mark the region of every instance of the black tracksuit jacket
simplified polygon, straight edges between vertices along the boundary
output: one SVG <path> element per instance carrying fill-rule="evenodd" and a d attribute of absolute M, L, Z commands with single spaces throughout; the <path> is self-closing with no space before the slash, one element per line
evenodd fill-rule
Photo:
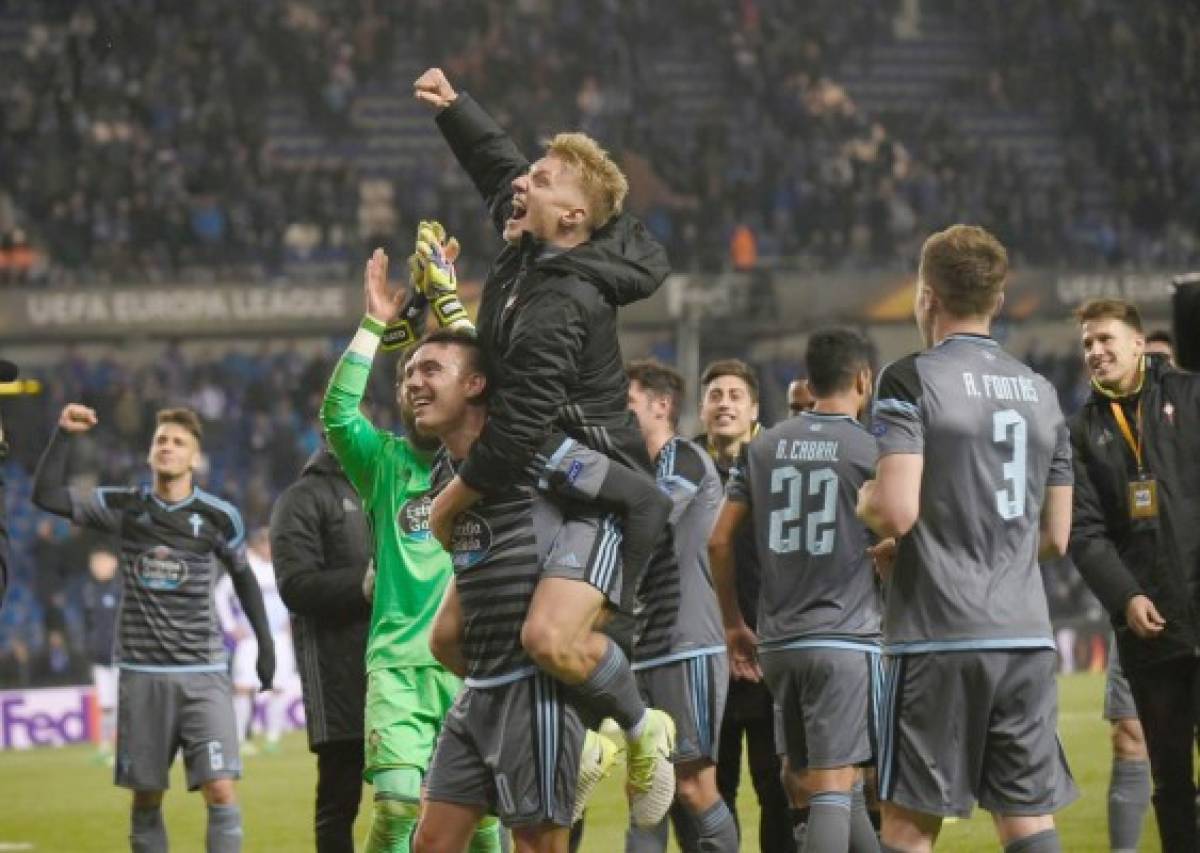
<path fill-rule="evenodd" d="M 484 493 L 495 493 L 522 479 L 531 461 L 552 432 L 562 432 L 628 466 L 652 474 L 653 468 L 635 417 L 627 409 L 628 384 L 617 334 L 617 307 L 651 296 L 670 272 L 665 250 L 634 217 L 622 213 L 582 244 L 562 253 L 552 254 L 529 237 L 500 251 L 486 278 L 477 320 L 478 334 L 494 376 L 487 425 L 458 472 L 468 485 Z M 501 230 L 512 210 L 512 180 L 529 170 L 529 163 L 495 121 L 464 92 L 437 116 L 437 125 L 483 197 L 494 225 Z"/>
<path fill-rule="evenodd" d="M 372 535 L 360 499 L 331 453 L 322 447 L 309 459 L 299 480 L 286 489 L 273 508 L 270 526 L 273 565 L 281 597 L 291 613 L 294 644 L 302 686 L 310 748 L 336 741 L 363 739 L 366 682 L 365 654 L 371 608 L 362 590 L 364 576 L 374 552 Z"/>
<path fill-rule="evenodd" d="M 1158 358 L 1150 357 L 1141 393 L 1144 464 L 1157 483 L 1159 507 L 1157 519 L 1131 520 L 1128 505 L 1128 482 L 1136 476 L 1135 458 L 1116 423 L 1109 398 L 1095 391 L 1080 411 L 1069 421 L 1074 454 L 1075 485 L 1070 554 L 1080 573 L 1112 617 L 1122 664 L 1127 671 L 1175 658 L 1200 655 L 1200 375 L 1170 370 Z M 1167 623 L 1159 637 L 1147 640 L 1138 638 L 1126 625 L 1125 607 L 1136 594 L 1147 594 Z"/>

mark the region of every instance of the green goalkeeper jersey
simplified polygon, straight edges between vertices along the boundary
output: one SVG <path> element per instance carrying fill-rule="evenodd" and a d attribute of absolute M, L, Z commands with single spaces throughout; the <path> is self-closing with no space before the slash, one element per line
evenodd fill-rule
<path fill-rule="evenodd" d="M 371 368 L 371 360 L 350 349 L 339 360 L 322 405 L 321 417 L 330 447 L 363 501 L 374 531 L 376 577 L 366 660 L 367 672 L 385 668 L 438 665 L 428 647 L 429 632 L 452 572 L 450 557 L 428 531 L 430 457 L 413 446 L 407 439 L 377 428 L 362 414 L 359 408 Z"/>

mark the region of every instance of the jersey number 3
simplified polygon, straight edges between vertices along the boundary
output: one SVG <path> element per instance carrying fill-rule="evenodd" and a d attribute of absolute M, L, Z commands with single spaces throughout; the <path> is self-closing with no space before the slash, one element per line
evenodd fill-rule
<path fill-rule="evenodd" d="M 1002 464 L 1002 477 L 1010 485 L 995 492 L 996 508 L 1002 519 L 1009 520 L 1024 516 L 1026 500 L 1027 442 L 1027 423 L 1016 410 L 1006 409 L 993 413 L 993 442 L 998 443 L 1011 443 L 1012 452 L 1011 459 Z"/>
<path fill-rule="evenodd" d="M 814 556 L 826 555 L 833 551 L 836 529 L 838 478 L 831 468 L 816 469 L 808 473 L 806 490 L 804 473 L 790 465 L 772 470 L 771 487 L 772 496 L 786 494 L 786 505 L 771 512 L 769 528 L 769 548 L 777 554 L 791 553 L 800 550 L 802 527 L 807 552 Z M 817 497 L 818 511 L 803 513 L 803 498 L 805 490 L 808 497 Z M 806 524 L 796 524 L 804 516 Z"/>

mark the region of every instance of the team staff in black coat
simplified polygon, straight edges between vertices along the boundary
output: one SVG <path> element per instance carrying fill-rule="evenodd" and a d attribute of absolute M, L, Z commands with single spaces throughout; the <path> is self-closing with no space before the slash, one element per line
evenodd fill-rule
<path fill-rule="evenodd" d="M 315 822 L 317 849 L 321 853 L 354 851 L 352 829 L 360 801 L 364 755 L 365 650 L 371 606 L 364 593 L 364 579 L 373 550 L 371 534 L 360 500 L 332 454 L 323 446 L 309 459 L 299 480 L 284 491 L 275 505 L 270 524 L 272 553 L 280 594 L 292 615 L 294 644 L 301 677 L 309 746 L 319 759 Z"/>
<path fill-rule="evenodd" d="M 1106 299 L 1090 301 L 1078 310 L 1083 348 L 1095 391 L 1070 424 L 1075 457 L 1075 493 L 1070 552 L 1073 560 L 1112 618 L 1120 656 L 1145 733 L 1154 781 L 1153 798 L 1164 852 L 1198 850 L 1192 744 L 1200 718 L 1200 376 L 1172 370 L 1158 357 L 1147 357 L 1139 312 L 1130 302 Z"/>

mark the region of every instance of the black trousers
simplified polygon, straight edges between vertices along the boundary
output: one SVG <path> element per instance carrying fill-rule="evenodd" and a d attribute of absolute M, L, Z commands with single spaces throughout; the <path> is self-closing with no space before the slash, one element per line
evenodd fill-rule
<path fill-rule="evenodd" d="M 364 740 L 358 739 L 326 743 L 316 747 L 318 774 L 315 814 L 316 850 L 320 853 L 354 853 L 353 828 L 362 795 L 364 760 Z"/>
<path fill-rule="evenodd" d="M 750 776 L 760 807 L 759 834 L 761 853 L 794 853 L 795 848 L 788 802 L 781 781 L 781 765 L 774 742 L 774 711 L 771 696 L 765 685 L 731 678 L 720 735 L 717 772 L 718 789 L 735 816 L 742 758 L 742 743 L 745 738 Z"/>
<path fill-rule="evenodd" d="M 1200 659 L 1189 656 L 1126 672 L 1147 743 L 1153 781 L 1153 803 L 1164 853 L 1193 853 L 1200 848 L 1196 822 L 1195 781 L 1193 758 L 1194 744 L 1199 743 L 1197 727 L 1200 722 Z"/>

